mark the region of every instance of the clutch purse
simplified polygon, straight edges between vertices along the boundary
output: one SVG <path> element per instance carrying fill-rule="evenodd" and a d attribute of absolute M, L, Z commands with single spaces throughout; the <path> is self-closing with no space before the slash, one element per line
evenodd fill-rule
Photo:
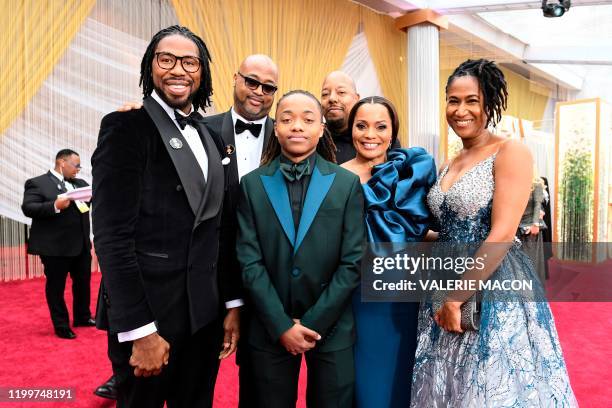
<path fill-rule="evenodd" d="M 475 296 L 471 296 L 468 300 L 464 302 L 460 308 L 461 314 L 461 321 L 460 325 L 463 331 L 475 331 L 479 330 L 480 324 L 480 302 L 477 302 Z"/>
<path fill-rule="evenodd" d="M 473 295 L 461 305 L 460 310 L 461 314 L 460 323 L 461 329 L 465 331 L 475 331 L 479 330 L 480 324 L 480 302 L 478 302 L 475 295 Z M 433 308 L 434 312 L 440 309 L 445 300 L 444 293 L 439 293 L 438 296 L 434 295 Z"/>

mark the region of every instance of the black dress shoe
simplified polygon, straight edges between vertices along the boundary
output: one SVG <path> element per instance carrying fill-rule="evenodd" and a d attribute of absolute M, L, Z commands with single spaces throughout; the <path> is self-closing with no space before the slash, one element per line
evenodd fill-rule
<path fill-rule="evenodd" d="M 95 320 L 91 318 L 87 319 L 89 320 L 77 322 L 75 321 L 73 325 L 75 327 L 86 327 L 95 326 L 96 324 Z"/>
<path fill-rule="evenodd" d="M 94 394 L 100 397 L 116 400 L 117 398 L 116 377 L 113 375 L 103 384 L 96 388 Z"/>
<path fill-rule="evenodd" d="M 74 339 L 78 336 L 69 328 L 61 327 L 59 328 L 55 328 L 55 334 L 59 337 L 65 339 Z"/>

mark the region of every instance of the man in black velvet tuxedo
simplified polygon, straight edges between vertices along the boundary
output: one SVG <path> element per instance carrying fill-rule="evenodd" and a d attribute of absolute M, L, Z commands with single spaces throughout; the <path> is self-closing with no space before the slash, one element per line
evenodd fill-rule
<path fill-rule="evenodd" d="M 67 274 L 71 274 L 73 298 L 73 320 L 75 326 L 92 326 L 96 323 L 91 319 L 90 306 L 91 247 L 90 236 L 89 209 L 87 203 L 73 201 L 60 195 L 73 189 L 88 186 L 87 181 L 75 177 L 81 168 L 79 155 L 71 149 L 63 149 L 57 153 L 54 168 L 44 174 L 26 181 L 22 209 L 25 215 L 32 218 L 32 222 L 28 244 L 28 253 L 40 255 L 46 278 L 45 294 L 56 335 L 61 338 L 74 339 L 77 335 L 70 329 L 68 312 L 64 299 L 64 292 Z"/>
<path fill-rule="evenodd" d="M 102 120 L 97 149 L 92 157 L 94 241 L 103 276 L 103 288 L 99 303 L 100 320 L 109 323 L 109 353 L 117 383 L 118 405 L 135 407 L 164 406 L 210 407 L 220 358 L 228 357 L 235 349 L 239 334 L 238 306 L 242 305 L 239 275 L 218 271 L 230 271 L 222 266 L 228 255 L 219 256 L 225 180 L 223 143 L 207 131 L 197 110 L 208 105 L 212 91 L 208 51 L 203 41 L 185 27 L 173 26 L 156 33 L 148 47 L 141 64 L 141 83 L 144 95 L 143 109 L 111 113 Z"/>
<path fill-rule="evenodd" d="M 211 133 L 222 138 L 225 151 L 230 159 L 228 179 L 228 201 L 232 211 L 226 212 L 231 218 L 224 220 L 226 236 L 234 238 L 237 231 L 236 210 L 239 193 L 239 181 L 243 176 L 259 167 L 262 155 L 273 131 L 273 121 L 268 115 L 273 103 L 278 81 L 278 67 L 267 55 L 251 55 L 244 60 L 233 77 L 234 84 L 233 105 L 228 112 L 203 118 L 206 126 Z M 239 366 L 239 407 L 244 408 L 253 403 L 254 399 L 252 372 L 247 355 L 249 346 L 245 341 L 241 341 L 238 348 L 236 361 Z M 236 258 L 232 256 L 227 265 L 239 275 L 239 266 Z M 248 318 L 248 301 L 246 307 L 242 307 L 242 319 Z M 232 240 L 225 241 L 234 246 Z"/>

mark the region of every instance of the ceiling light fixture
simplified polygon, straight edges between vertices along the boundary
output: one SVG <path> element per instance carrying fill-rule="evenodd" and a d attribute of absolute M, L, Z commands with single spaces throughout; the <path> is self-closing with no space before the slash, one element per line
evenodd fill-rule
<path fill-rule="evenodd" d="M 563 16 L 569 9 L 571 5 L 571 0 L 559 0 L 557 4 L 548 4 L 548 0 L 542 0 L 542 9 L 544 17 L 550 17 L 550 18 Z"/>

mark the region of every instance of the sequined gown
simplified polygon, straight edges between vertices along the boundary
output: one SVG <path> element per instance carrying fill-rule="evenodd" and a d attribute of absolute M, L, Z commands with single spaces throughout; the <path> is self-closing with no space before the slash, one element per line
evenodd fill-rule
<path fill-rule="evenodd" d="M 411 407 L 573 407 L 578 405 L 572 391 L 550 308 L 546 302 L 514 302 L 492 301 L 485 291 L 481 308 L 481 326 L 479 331 L 467 331 L 461 334 L 447 332 L 437 326 L 433 320 L 432 306 L 426 302 L 421 305 L 418 320 L 418 339 L 413 378 Z M 445 192 L 440 189 L 440 181 L 447 173 L 448 165 L 442 172 L 427 196 L 428 205 L 440 227 L 440 241 L 478 243 L 485 240 L 491 228 L 492 199 L 495 186 L 493 174 L 494 154 L 468 171 Z M 528 258 L 518 245 L 513 245 L 491 278 L 510 279 L 537 279 L 536 273 Z"/>

